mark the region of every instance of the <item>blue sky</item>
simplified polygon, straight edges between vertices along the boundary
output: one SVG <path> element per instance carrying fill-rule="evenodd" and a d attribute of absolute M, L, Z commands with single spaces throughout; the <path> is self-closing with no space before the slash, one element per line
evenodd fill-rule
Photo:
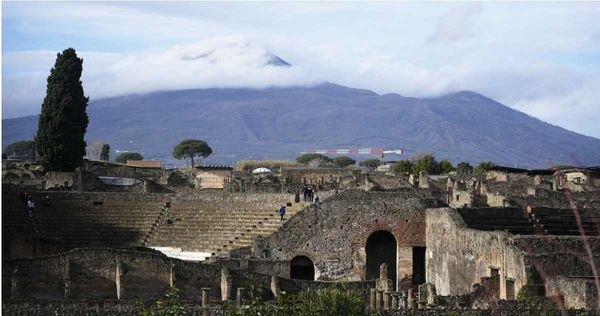
<path fill-rule="evenodd" d="M 18 2 L 2 1 L 2 116 L 8 118 L 39 113 L 45 90 L 45 82 L 58 52 L 72 46 L 84 60 L 83 82 L 86 93 L 92 99 L 115 95 L 169 89 L 284 85 L 312 84 L 323 80 L 382 93 L 394 92 L 407 96 L 427 97 L 460 90 L 472 90 L 548 122 L 584 134 L 600 138 L 600 23 L 600 3 L 592 2 L 440 2 L 327 2 L 180 2 Z M 275 54 L 294 65 L 289 68 L 264 67 L 265 56 Z M 184 60 L 211 52 L 212 62 Z"/>

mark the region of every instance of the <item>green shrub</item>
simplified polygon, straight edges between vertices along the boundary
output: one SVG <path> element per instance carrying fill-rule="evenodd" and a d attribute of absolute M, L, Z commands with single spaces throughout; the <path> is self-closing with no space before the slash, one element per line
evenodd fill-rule
<path fill-rule="evenodd" d="M 228 305 L 225 307 L 227 316 L 244 316 L 267 315 L 306 316 L 320 315 L 325 316 L 335 316 L 339 315 L 358 316 L 369 315 L 366 311 L 366 306 L 360 294 L 357 290 L 350 289 L 346 284 L 341 284 L 318 290 L 305 290 L 295 295 L 287 295 L 282 293 L 274 301 L 262 302 L 260 292 L 250 290 L 249 301 L 245 307 L 235 308 Z"/>
<path fill-rule="evenodd" d="M 164 296 L 164 299 L 157 301 L 151 306 L 145 309 L 142 309 L 138 315 L 141 316 L 181 316 L 186 315 L 185 310 L 180 295 L 180 290 L 172 285 L 166 292 Z"/>

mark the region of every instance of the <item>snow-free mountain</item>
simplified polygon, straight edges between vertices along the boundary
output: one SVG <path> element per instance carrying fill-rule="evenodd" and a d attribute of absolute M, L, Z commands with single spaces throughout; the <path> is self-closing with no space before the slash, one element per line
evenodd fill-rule
<path fill-rule="evenodd" d="M 229 164 L 245 158 L 295 159 L 303 150 L 376 147 L 406 150 L 407 154 L 400 156 L 388 156 L 386 160 L 405 159 L 413 152 L 431 152 L 439 159 L 447 158 L 454 162 L 467 161 L 473 163 L 492 161 L 498 164 L 529 168 L 536 167 L 543 168 L 558 164 L 585 165 L 600 165 L 600 140 L 563 129 L 517 111 L 475 92 L 464 91 L 431 98 L 415 98 L 392 94 L 379 95 L 371 91 L 351 88 L 329 83 L 323 83 L 315 86 L 256 89 L 216 88 L 153 92 L 92 100 L 87 108 L 90 122 L 86 136 L 88 143 L 98 139 L 111 144 L 112 158 L 116 157 L 115 150 L 140 152 L 148 159 L 174 160 L 171 155 L 173 147 L 183 139 L 194 138 L 207 141 L 214 151 L 208 162 Z M 32 139 L 37 127 L 38 115 L 3 120 L 3 146 L 19 140 Z M 273 64 L 286 62 L 273 59 Z M 357 158 L 364 159 L 377 157 L 362 156 Z"/>

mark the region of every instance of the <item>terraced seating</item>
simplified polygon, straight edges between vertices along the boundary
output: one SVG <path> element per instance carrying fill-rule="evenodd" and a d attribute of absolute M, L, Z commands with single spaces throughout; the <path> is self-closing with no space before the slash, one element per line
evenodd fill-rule
<path fill-rule="evenodd" d="M 574 211 L 570 209 L 532 208 L 530 214 L 530 215 L 535 224 L 541 227 L 546 234 L 555 235 L 581 235 L 580 227 L 577 221 L 577 217 Z M 583 209 L 578 211 L 579 218 L 581 222 L 581 226 L 584 232 L 588 236 L 600 236 L 600 213 L 598 210 L 588 209 Z"/>
<path fill-rule="evenodd" d="M 521 209 L 513 208 L 484 208 L 482 209 L 459 209 L 458 211 L 469 228 L 490 231 L 506 231 L 514 234 L 527 235 L 534 234 L 557 235 L 581 235 L 581 231 L 577 222 L 577 218 L 571 209 L 534 208 L 530 210 L 528 216 Z M 596 210 L 584 209 L 579 212 L 582 229 L 587 236 L 600 236 L 600 213 Z"/>
<path fill-rule="evenodd" d="M 28 219 L 24 210 L 24 205 L 22 201 L 18 198 L 17 194 L 11 194 L 4 192 L 2 200 L 2 225 L 3 231 L 11 230 L 20 231 L 26 230 L 28 226 Z"/>
<path fill-rule="evenodd" d="M 514 208 L 483 208 L 481 209 L 459 209 L 458 211 L 469 228 L 488 231 L 505 231 L 514 234 L 526 235 L 535 234 L 538 232 L 534 223 L 522 210 Z"/>
<path fill-rule="evenodd" d="M 260 235 L 264 236 L 275 232 L 282 224 L 279 215 L 274 207 L 265 209 L 258 204 L 253 208 L 238 210 L 224 210 L 216 205 L 207 203 L 200 208 L 196 205 L 194 208 L 189 202 L 171 207 L 168 215 L 174 224 L 159 223 L 157 231 L 146 244 L 151 248 L 181 248 L 183 252 L 201 252 L 216 255 L 222 254 L 237 248 L 251 245 L 252 238 Z M 287 208 L 284 220 L 288 219 L 307 204 L 299 203 Z"/>
<path fill-rule="evenodd" d="M 43 202 L 38 202 L 36 209 L 36 217 L 45 236 L 63 239 L 66 247 L 98 246 L 102 245 L 111 246 L 125 246 L 140 245 L 144 237 L 155 223 L 157 217 L 163 211 L 161 203 L 157 202 L 135 203 L 137 202 L 124 203 L 117 201 L 95 205 L 92 201 L 53 200 L 51 207 L 45 206 Z"/>

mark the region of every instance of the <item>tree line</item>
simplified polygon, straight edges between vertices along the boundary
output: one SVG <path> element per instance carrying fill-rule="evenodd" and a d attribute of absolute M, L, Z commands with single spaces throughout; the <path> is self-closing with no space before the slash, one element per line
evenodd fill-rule
<path fill-rule="evenodd" d="M 492 162 L 481 162 L 476 168 L 466 162 L 461 162 L 455 166 L 450 161 L 446 159 L 438 162 L 433 155 L 429 154 L 413 160 L 403 160 L 394 164 L 393 171 L 398 174 L 401 174 L 418 176 L 420 172 L 426 172 L 427 174 L 434 175 L 445 174 L 456 171 L 459 174 L 484 174 L 487 168 L 494 166 L 496 165 Z"/>

